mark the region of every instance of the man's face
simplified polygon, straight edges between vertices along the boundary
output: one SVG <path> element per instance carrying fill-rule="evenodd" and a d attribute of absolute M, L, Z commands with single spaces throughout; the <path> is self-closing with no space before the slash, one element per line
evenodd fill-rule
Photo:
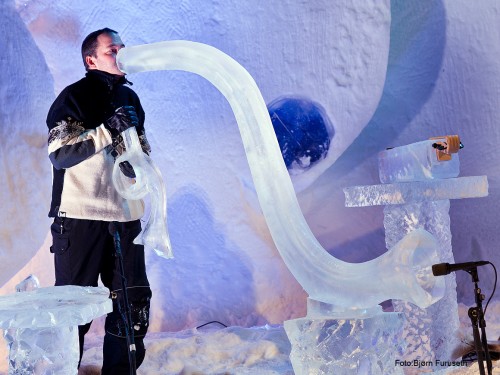
<path fill-rule="evenodd" d="M 87 56 L 86 60 L 90 70 L 95 69 L 118 75 L 124 75 L 124 73 L 119 70 L 116 61 L 116 56 L 119 50 L 124 47 L 124 45 L 119 35 L 114 33 L 109 34 L 105 33 L 98 36 L 97 40 L 98 44 L 96 50 L 96 56 Z"/>

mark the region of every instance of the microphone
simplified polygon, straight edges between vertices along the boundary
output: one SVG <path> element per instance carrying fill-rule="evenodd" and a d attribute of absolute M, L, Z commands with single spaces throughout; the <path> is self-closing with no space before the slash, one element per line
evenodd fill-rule
<path fill-rule="evenodd" d="M 432 266 L 432 272 L 434 276 L 440 276 L 447 275 L 458 270 L 462 270 L 466 271 L 477 267 L 489 264 L 489 261 L 477 261 L 479 262 L 474 262 L 458 263 L 454 264 L 444 263 L 436 264 Z"/>

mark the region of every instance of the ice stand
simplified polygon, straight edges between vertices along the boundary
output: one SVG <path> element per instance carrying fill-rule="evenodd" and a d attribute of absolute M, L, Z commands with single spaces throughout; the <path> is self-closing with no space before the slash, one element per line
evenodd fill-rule
<path fill-rule="evenodd" d="M 379 154 L 379 172 L 381 185 L 351 187 L 344 189 L 347 207 L 361 207 L 375 205 L 384 205 L 384 218 L 385 236 L 387 248 L 391 247 L 407 234 L 417 229 L 424 229 L 432 234 L 438 242 L 439 256 L 438 263 L 454 263 L 451 242 L 449 208 L 451 199 L 483 197 L 488 195 L 488 184 L 486 176 L 459 177 L 459 160 L 457 151 L 461 146 L 458 136 L 446 136 L 386 150 Z M 405 320 L 402 338 L 406 341 L 406 349 L 400 358 L 410 361 L 418 360 L 436 364 L 436 360 L 442 361 L 453 360 L 452 353 L 457 344 L 456 332 L 459 327 L 455 274 L 444 276 L 446 285 L 443 298 L 434 304 L 424 309 L 405 301 L 393 300 L 394 311 L 404 314 Z M 439 370 L 439 366 L 434 365 L 431 371 Z"/>
<path fill-rule="evenodd" d="M 9 374 L 77 375 L 78 371 L 79 351 L 78 326 L 88 322 L 111 311 L 112 305 L 108 289 L 103 287 L 56 286 L 42 288 L 30 287 L 25 291 L 17 287 L 20 292 L 0 297 L 0 328 L 4 330 L 4 336 L 9 349 Z M 33 277 L 25 280 L 24 284 L 32 285 Z"/>

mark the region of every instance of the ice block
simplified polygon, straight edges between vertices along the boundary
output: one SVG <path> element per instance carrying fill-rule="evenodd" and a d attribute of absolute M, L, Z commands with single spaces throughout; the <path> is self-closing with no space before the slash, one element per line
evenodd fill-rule
<path fill-rule="evenodd" d="M 460 171 L 460 166 L 456 143 L 459 142 L 458 149 L 460 146 L 460 141 L 450 137 L 438 137 L 434 139 L 422 141 L 403 146 L 388 149 L 379 153 L 378 161 L 379 163 L 379 174 L 380 180 L 383 184 L 396 182 L 419 181 L 433 179 L 438 179 L 453 178 L 458 176 Z"/>

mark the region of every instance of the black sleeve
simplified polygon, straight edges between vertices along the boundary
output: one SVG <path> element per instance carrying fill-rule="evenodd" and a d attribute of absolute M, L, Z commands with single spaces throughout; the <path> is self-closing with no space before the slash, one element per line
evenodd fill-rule
<path fill-rule="evenodd" d="M 81 117 L 76 99 L 65 89 L 55 101 L 51 107 L 47 116 L 48 136 L 48 153 L 53 166 L 57 169 L 69 168 L 81 162 L 112 143 L 111 135 L 103 124 L 91 129 L 87 129 Z"/>

